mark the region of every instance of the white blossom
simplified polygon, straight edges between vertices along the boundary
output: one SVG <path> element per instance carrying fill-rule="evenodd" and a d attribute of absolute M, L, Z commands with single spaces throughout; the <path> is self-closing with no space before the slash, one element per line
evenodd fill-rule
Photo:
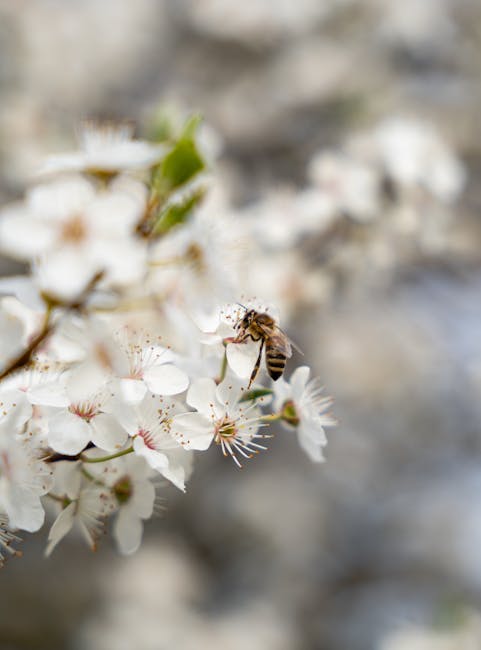
<path fill-rule="evenodd" d="M 132 139 L 132 128 L 127 124 L 110 124 L 98 125 L 91 123 L 85 123 L 79 133 L 80 149 L 74 152 L 54 155 L 49 157 L 39 171 L 39 174 L 54 174 L 62 172 L 70 172 L 85 171 L 93 173 L 114 173 L 127 170 L 146 169 L 160 160 L 165 152 L 165 147 L 161 145 L 154 145 L 145 141 Z"/>
<path fill-rule="evenodd" d="M 129 404 L 118 402 L 114 406 L 116 416 L 125 430 L 133 440 L 133 449 L 136 455 L 143 457 L 152 469 L 157 471 L 181 490 L 185 490 L 185 482 L 190 474 L 192 466 L 192 457 L 176 439 L 171 430 L 173 416 L 180 411 L 184 410 L 180 404 L 173 400 L 149 393 L 147 393 L 141 402 L 136 404 Z"/>
<path fill-rule="evenodd" d="M 187 403 L 197 411 L 178 415 L 173 418 L 172 432 L 185 449 L 206 450 L 213 442 L 221 447 L 224 456 L 230 455 L 236 464 L 241 468 L 241 463 L 238 457 L 249 458 L 267 448 L 257 441 L 266 437 L 258 433 L 261 423 L 261 412 L 254 404 L 240 401 L 245 389 L 231 377 L 226 377 L 222 383 L 217 386 L 213 380 L 208 378 L 196 380 L 191 386 L 187 394 Z"/>
<path fill-rule="evenodd" d="M 322 395 L 323 390 L 317 379 L 309 380 L 310 370 L 306 365 L 296 369 L 287 383 L 282 376 L 274 385 L 274 406 L 277 411 L 282 414 L 282 421 L 288 428 L 296 430 L 300 446 L 312 461 L 319 462 L 323 460 L 322 448 L 327 444 L 324 428 L 336 425 L 335 419 L 327 412 L 332 403 L 332 399 Z"/>
<path fill-rule="evenodd" d="M 34 273 L 41 290 L 57 298 L 68 301 L 77 298 L 97 274 L 102 274 L 104 282 L 121 286 L 140 279 L 144 271 L 145 250 L 143 244 L 132 237 L 132 232 L 144 209 L 145 191 L 133 180 L 120 179 L 110 185 L 108 189 L 99 189 L 91 182 L 80 176 L 68 176 L 37 186 L 30 191 L 24 204 L 17 204 L 5 209 L 0 217 L 0 247 L 2 251 L 19 259 L 34 262 Z"/>

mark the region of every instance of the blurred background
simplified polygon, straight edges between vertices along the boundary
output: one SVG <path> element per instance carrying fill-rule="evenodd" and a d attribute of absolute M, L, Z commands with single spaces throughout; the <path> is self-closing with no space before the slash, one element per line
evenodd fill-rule
<path fill-rule="evenodd" d="M 0 574 L 0 649 L 197 650 L 475 650 L 481 647 L 481 320 L 481 142 L 479 109 L 481 100 L 481 4 L 476 0 L 111 0 L 0 0 L 0 202 L 20 197 L 42 154 L 73 148 L 75 126 L 83 117 L 134 119 L 140 134 L 147 135 L 161 104 L 180 114 L 198 110 L 206 120 L 205 145 L 229 197 L 222 207 L 256 223 L 259 230 L 259 258 L 253 268 L 267 297 L 280 304 L 290 333 L 334 399 L 339 426 L 331 430 L 324 465 L 310 464 L 290 434 L 279 430 L 268 451 L 239 472 L 214 451 L 200 456 L 186 496 L 167 490 L 165 516 L 147 524 L 143 546 L 133 558 L 119 557 L 107 536 L 94 556 L 76 538 L 68 538 L 48 561 L 43 558 L 46 533 L 24 538 L 22 560 L 11 560 Z M 1 259 L 0 273 L 11 274 L 19 268 Z"/>

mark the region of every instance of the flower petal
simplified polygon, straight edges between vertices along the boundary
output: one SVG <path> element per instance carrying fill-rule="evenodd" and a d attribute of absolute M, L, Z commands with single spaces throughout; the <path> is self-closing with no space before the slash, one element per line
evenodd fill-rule
<path fill-rule="evenodd" d="M 137 551 L 141 542 L 143 530 L 143 524 L 141 518 L 132 513 L 128 508 L 121 508 L 118 514 L 113 527 L 113 534 L 120 552 L 126 555 L 131 554 Z"/>
<path fill-rule="evenodd" d="M 79 417 L 68 411 L 63 410 L 52 418 L 49 427 L 48 439 L 50 445 L 56 452 L 69 455 L 75 455 L 81 452 L 90 441 L 92 431 L 88 424 Z"/>
<path fill-rule="evenodd" d="M 161 395 L 174 395 L 182 392 L 186 390 L 189 384 L 189 379 L 185 372 L 171 364 L 164 364 L 157 366 L 153 366 L 145 370 L 144 375 L 144 380 L 151 392 Z"/>
<path fill-rule="evenodd" d="M 210 446 L 214 436 L 214 427 L 212 422 L 206 417 L 199 413 L 186 413 L 174 417 L 171 429 L 171 433 L 177 440 L 181 444 L 184 449 L 205 450 Z"/>
<path fill-rule="evenodd" d="M 125 430 L 113 415 L 106 413 L 101 413 L 92 419 L 91 424 L 92 434 L 91 438 L 93 443 L 98 447 L 107 451 L 112 452 L 119 450 L 124 445 L 127 438 L 127 434 Z"/>

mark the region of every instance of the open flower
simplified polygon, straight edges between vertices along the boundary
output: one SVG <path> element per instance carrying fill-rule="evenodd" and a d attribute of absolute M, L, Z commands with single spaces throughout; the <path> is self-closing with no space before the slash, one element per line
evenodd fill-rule
<path fill-rule="evenodd" d="M 85 123 L 79 133 L 80 147 L 78 151 L 50 156 L 39 171 L 40 174 L 53 174 L 61 172 L 84 171 L 97 174 L 114 174 L 121 171 L 146 169 L 161 160 L 166 148 L 162 145 L 156 145 L 145 141 L 132 139 L 133 129 L 129 124 L 99 124 Z"/>
<path fill-rule="evenodd" d="M 126 328 L 117 334 L 116 339 L 118 343 L 117 354 L 117 366 L 123 366 L 125 369 L 119 381 L 122 398 L 128 402 L 136 403 L 141 401 L 148 391 L 157 395 L 175 395 L 187 390 L 189 379 L 185 372 L 174 365 L 175 355 L 168 349 L 160 345 L 145 333 L 137 333 Z"/>
<path fill-rule="evenodd" d="M 113 407 L 117 418 L 126 431 L 133 439 L 133 447 L 135 454 L 144 458 L 150 467 L 158 472 L 180 489 L 185 490 L 185 482 L 190 474 L 192 466 L 192 459 L 191 454 L 187 452 L 171 433 L 172 417 L 184 409 L 176 402 L 148 392 L 142 401 L 136 404 L 127 404 L 117 400 Z"/>
<path fill-rule="evenodd" d="M 327 443 L 324 428 L 338 424 L 331 414 L 327 412 L 332 403 L 331 397 L 321 397 L 323 389 L 316 378 L 309 382 L 310 369 L 306 366 L 298 367 L 293 373 L 288 383 L 281 377 L 274 385 L 274 393 L 275 397 L 274 404 L 276 410 L 281 413 L 281 420 L 289 429 L 296 429 L 300 446 L 313 461 L 320 463 L 323 459 L 322 449 Z"/>
<path fill-rule="evenodd" d="M 79 387 L 76 382 L 67 381 L 65 388 L 66 399 L 62 408 L 52 410 L 49 423 L 48 440 L 50 445 L 56 452 L 69 455 L 75 455 L 79 453 L 92 441 L 97 447 L 112 452 L 120 449 L 125 442 L 127 435 L 108 407 L 112 397 L 111 393 L 106 386 L 94 393 L 90 393 L 88 384 Z"/>
<path fill-rule="evenodd" d="M 134 553 L 140 546 L 143 530 L 143 520 L 150 518 L 153 514 L 156 495 L 152 477 L 155 473 L 143 457 L 131 454 L 112 460 L 106 465 L 94 465 L 88 470 L 111 490 L 117 512 L 113 528 L 113 534 L 121 553 L 126 554 Z"/>
<path fill-rule="evenodd" d="M 16 204 L 4 210 L 0 223 L 0 248 L 6 253 L 21 260 L 33 262 L 37 281 L 43 291 L 61 300 L 71 300 L 79 296 L 96 275 L 102 274 L 103 281 L 116 286 L 122 286 L 139 279 L 144 271 L 145 250 L 141 242 L 132 237 L 132 232 L 144 209 L 145 203 L 145 191 L 142 185 L 133 180 L 119 179 L 106 189 L 97 189 L 94 184 L 80 176 L 70 176 L 37 186 L 30 191 L 24 204 Z"/>
<path fill-rule="evenodd" d="M 227 377 L 218 387 L 211 378 L 198 379 L 191 386 L 187 394 L 187 403 L 194 408 L 197 412 L 180 414 L 174 417 L 172 425 L 172 432 L 185 449 L 206 450 L 213 441 L 220 446 L 224 456 L 230 455 L 236 464 L 241 467 L 238 455 L 247 459 L 267 448 L 256 441 L 265 437 L 257 432 L 261 424 L 261 412 L 255 405 L 240 401 L 245 390 L 234 379 Z"/>

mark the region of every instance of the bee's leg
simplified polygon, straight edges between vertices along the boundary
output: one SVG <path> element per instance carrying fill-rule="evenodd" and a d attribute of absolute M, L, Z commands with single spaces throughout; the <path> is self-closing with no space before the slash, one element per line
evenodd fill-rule
<path fill-rule="evenodd" d="M 261 345 L 260 343 L 259 353 L 254 367 L 249 381 L 248 388 L 250 388 L 253 382 L 256 377 L 259 370 L 260 365 L 265 341 L 265 339 L 261 339 Z"/>

